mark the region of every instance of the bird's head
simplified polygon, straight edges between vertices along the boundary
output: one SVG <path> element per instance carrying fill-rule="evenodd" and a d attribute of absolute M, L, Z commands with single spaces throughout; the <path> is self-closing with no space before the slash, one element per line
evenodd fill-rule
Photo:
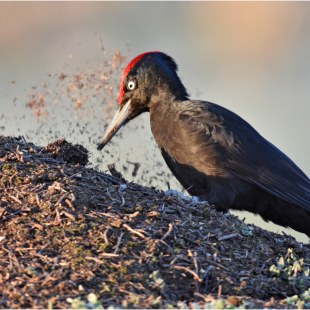
<path fill-rule="evenodd" d="M 101 142 L 98 146 L 99 151 L 108 143 L 121 127 L 134 118 L 144 112 L 149 111 L 151 104 L 156 104 L 156 102 L 161 102 L 170 98 L 172 100 L 182 100 L 187 99 L 188 95 L 177 74 L 177 66 L 174 60 L 169 56 L 161 52 L 146 52 L 137 56 L 129 62 L 124 71 L 121 78 L 118 102 L 119 107 L 112 121 L 106 131 Z"/>

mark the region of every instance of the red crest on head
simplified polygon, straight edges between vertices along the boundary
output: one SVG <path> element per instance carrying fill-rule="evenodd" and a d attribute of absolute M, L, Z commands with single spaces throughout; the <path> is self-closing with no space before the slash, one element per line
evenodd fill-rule
<path fill-rule="evenodd" d="M 132 59 L 128 64 L 124 70 L 122 75 L 120 83 L 120 87 L 118 99 L 118 104 L 120 105 L 122 101 L 124 94 L 124 81 L 129 72 L 130 72 L 135 65 L 137 63 L 147 55 L 152 53 L 156 53 L 158 51 L 154 51 L 152 52 L 146 52 L 139 55 Z"/>

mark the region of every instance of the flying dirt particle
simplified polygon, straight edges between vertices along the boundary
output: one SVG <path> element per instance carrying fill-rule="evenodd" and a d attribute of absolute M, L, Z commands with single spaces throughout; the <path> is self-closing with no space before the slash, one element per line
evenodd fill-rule
<path fill-rule="evenodd" d="M 62 72 L 61 72 L 59 76 L 58 77 L 59 80 L 62 81 L 68 76 Z"/>
<path fill-rule="evenodd" d="M 36 93 L 38 94 L 33 94 L 29 100 L 26 104 L 26 108 L 27 107 L 33 110 L 33 112 L 37 119 L 38 119 L 43 116 L 47 117 L 48 115 L 48 111 L 47 113 L 46 106 L 45 95 L 42 93 Z"/>
<path fill-rule="evenodd" d="M 101 37 L 99 37 L 98 40 L 98 44 L 101 51 L 104 51 L 105 49 L 103 45 L 103 42 Z"/>
<path fill-rule="evenodd" d="M 137 176 L 137 173 L 140 167 L 140 163 L 128 161 L 129 160 L 125 161 L 129 164 L 134 165 L 134 168 L 132 174 L 133 177 Z"/>
<path fill-rule="evenodd" d="M 82 107 L 82 102 L 80 98 L 77 98 L 74 103 L 75 110 L 76 109 L 81 109 Z"/>

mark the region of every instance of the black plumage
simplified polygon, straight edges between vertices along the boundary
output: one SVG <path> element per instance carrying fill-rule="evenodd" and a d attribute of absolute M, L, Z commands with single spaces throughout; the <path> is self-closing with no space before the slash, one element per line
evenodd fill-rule
<path fill-rule="evenodd" d="M 258 132 L 239 116 L 225 108 L 209 102 L 189 100 L 188 95 L 176 72 L 177 66 L 171 57 L 159 52 L 141 54 L 128 64 L 121 81 L 119 102 L 120 107 L 98 148 L 101 149 L 112 137 L 122 125 L 143 112 L 149 111 L 152 132 L 157 143 L 168 166 L 179 181 L 190 194 L 207 200 L 221 210 L 235 209 L 249 211 L 261 215 L 266 221 L 270 220 L 282 226 L 289 226 L 310 236 L 310 180 L 288 157 L 272 144 L 262 137 Z"/>

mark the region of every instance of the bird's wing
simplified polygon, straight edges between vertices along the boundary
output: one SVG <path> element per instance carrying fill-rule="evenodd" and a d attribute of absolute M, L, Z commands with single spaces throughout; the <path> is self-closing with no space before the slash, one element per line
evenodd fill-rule
<path fill-rule="evenodd" d="M 205 149 L 207 154 L 213 151 L 218 154 L 216 159 L 224 169 L 236 176 L 284 200 L 297 205 L 305 209 L 310 211 L 310 180 L 288 157 L 272 144 L 262 137 L 258 132 L 239 116 L 232 112 L 220 106 L 205 102 L 197 102 L 193 103 L 182 111 L 179 116 L 184 120 L 186 124 L 183 128 L 183 132 L 188 131 L 192 134 L 195 130 L 200 140 L 200 148 Z M 185 115 L 190 116 L 186 119 Z"/>
<path fill-rule="evenodd" d="M 283 153 L 273 145 L 263 138 L 259 143 L 248 143 L 245 145 L 241 142 L 238 146 L 229 150 L 229 157 L 227 166 L 233 173 L 246 181 L 256 185 L 266 191 L 277 196 L 282 199 L 302 207 L 305 209 L 310 211 L 310 182 L 306 175 Z M 247 150 L 251 147 L 251 151 Z M 254 163 L 260 163 L 257 165 Z"/>

